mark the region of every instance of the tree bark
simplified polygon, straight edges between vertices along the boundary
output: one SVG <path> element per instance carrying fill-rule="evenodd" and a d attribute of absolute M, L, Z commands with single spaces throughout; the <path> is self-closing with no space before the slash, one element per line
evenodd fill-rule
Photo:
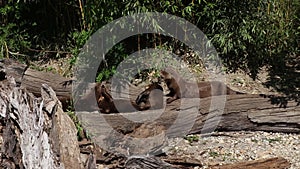
<path fill-rule="evenodd" d="M 3 125 L 3 141 L 0 162 L 1 168 L 43 168 L 82 168 L 83 164 L 81 163 L 79 154 L 80 154 L 77 138 L 77 130 L 72 120 L 62 110 L 61 105 L 54 92 L 48 85 L 42 85 L 41 92 L 41 98 L 37 98 L 32 94 L 23 89 L 18 88 L 13 78 L 8 77 L 0 82 L 0 120 Z"/>

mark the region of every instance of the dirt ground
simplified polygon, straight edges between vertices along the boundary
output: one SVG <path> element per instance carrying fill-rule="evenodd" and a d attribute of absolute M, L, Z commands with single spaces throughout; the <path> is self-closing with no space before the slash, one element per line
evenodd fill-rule
<path fill-rule="evenodd" d="M 251 94 L 269 94 L 267 95 L 274 94 L 280 94 L 271 88 L 266 88 L 264 85 L 264 84 L 267 80 L 268 76 L 268 73 L 264 70 L 262 70 L 259 74 L 257 79 L 255 80 L 254 80 L 248 75 L 242 72 L 227 74 L 226 75 L 226 83 L 232 88 L 239 91 Z"/>

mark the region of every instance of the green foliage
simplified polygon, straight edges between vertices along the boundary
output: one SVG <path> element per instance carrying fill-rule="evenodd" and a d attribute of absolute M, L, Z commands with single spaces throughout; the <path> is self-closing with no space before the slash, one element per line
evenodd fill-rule
<path fill-rule="evenodd" d="M 107 80 L 114 74 L 115 68 L 116 67 L 111 67 L 113 68 L 107 69 L 107 68 L 99 72 L 96 78 L 96 82 L 100 82 L 106 80 Z"/>
<path fill-rule="evenodd" d="M 0 58 L 13 56 L 15 58 L 23 60 L 25 55 L 19 54 L 19 52 L 24 50 L 30 46 L 29 36 L 26 30 L 22 30 L 22 29 L 25 24 L 24 22 L 20 20 L 20 8 L 22 8 L 23 4 L 19 3 L 13 4 L 12 2 L 0 7 L 0 12 L 2 17 L 0 19 L 1 26 L 0 29 Z"/>
<path fill-rule="evenodd" d="M 78 119 L 78 118 L 75 113 L 75 112 L 70 109 L 70 110 L 67 111 L 68 116 L 69 116 L 74 123 L 76 127 L 77 131 L 77 136 L 79 141 L 83 139 L 89 137 L 87 136 L 86 135 L 86 134 L 79 120 Z"/>
<path fill-rule="evenodd" d="M 280 64 L 278 60 L 283 60 L 287 57 L 289 57 L 289 51 L 294 51 L 296 50 L 291 48 L 296 46 L 295 38 L 291 36 L 297 32 L 293 25 L 297 22 L 292 18 L 295 17 L 293 5 L 294 1 L 267 1 L 261 0 L 249 1 L 241 0 L 226 1 L 216 0 L 218 1 L 208 2 L 200 4 L 198 9 L 202 10 L 204 12 L 196 12 L 202 22 L 199 22 L 198 26 L 209 36 L 223 59 L 224 62 L 231 71 L 242 69 L 250 73 L 253 78 L 255 78 L 260 68 L 267 65 Z"/>
<path fill-rule="evenodd" d="M 254 78 L 262 67 L 266 67 L 270 74 L 268 86 L 273 86 L 279 91 L 284 92 L 295 98 L 299 97 L 299 77 L 297 64 L 299 56 L 299 36 L 300 28 L 299 24 L 300 6 L 298 0 L 275 1 L 265 0 L 234 0 L 228 1 L 220 0 L 204 1 L 200 0 L 186 1 L 172 1 L 168 0 L 156 1 L 145 0 L 129 1 L 122 0 L 118 1 L 97 0 L 83 1 L 60 0 L 50 1 L 21 1 L 3 0 L 0 9 L 1 16 L 0 20 L 1 24 L 0 31 L 0 57 L 13 57 L 24 60 L 26 55 L 40 55 L 60 57 L 66 56 L 54 51 L 65 51 L 73 54 L 70 60 L 71 66 L 75 63 L 82 47 L 90 36 L 96 31 L 108 23 L 123 16 L 141 12 L 150 12 L 155 11 L 167 13 L 181 17 L 196 25 L 210 38 L 212 43 L 216 48 L 224 63 L 227 71 L 235 71 L 242 69 Z M 116 45 L 105 57 L 104 62 L 100 65 L 96 80 L 100 81 L 105 80 L 113 75 L 119 63 L 133 52 L 146 48 L 164 48 L 174 52 L 179 49 L 187 52 L 190 50 L 175 39 L 164 37 L 158 34 L 149 35 L 139 35 L 127 39 Z M 195 62 L 199 60 L 199 56 L 195 55 L 189 61 Z M 53 55 L 46 54 L 45 49 L 52 50 Z M 153 20 L 155 29 L 162 28 Z"/>
<path fill-rule="evenodd" d="M 195 135 L 188 135 L 190 136 L 185 136 L 184 139 L 188 141 L 190 142 L 188 143 L 198 142 L 200 138 L 199 136 Z"/>
<path fill-rule="evenodd" d="M 120 44 L 115 45 L 106 55 L 99 67 L 99 73 L 97 74 L 96 81 L 99 82 L 104 81 L 102 80 L 107 80 L 116 72 L 117 66 L 122 61 L 127 57 L 124 46 L 122 43 L 118 43 Z"/>
<path fill-rule="evenodd" d="M 70 60 L 70 65 L 74 65 L 76 63 L 77 57 L 81 50 L 84 45 L 88 39 L 91 35 L 91 31 L 82 30 L 82 31 L 75 30 L 68 35 L 68 39 L 69 49 L 71 52 L 73 56 Z"/>
<path fill-rule="evenodd" d="M 219 156 L 219 153 L 214 151 L 210 151 L 209 154 L 209 156 L 214 158 Z"/>

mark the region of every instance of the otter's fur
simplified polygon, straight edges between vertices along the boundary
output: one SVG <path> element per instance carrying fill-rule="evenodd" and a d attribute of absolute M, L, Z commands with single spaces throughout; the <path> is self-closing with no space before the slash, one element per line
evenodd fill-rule
<path fill-rule="evenodd" d="M 107 89 L 104 85 L 101 85 L 100 89 L 96 90 L 96 91 L 99 95 L 97 102 L 101 112 L 104 113 L 110 113 L 129 112 L 133 112 L 139 110 L 144 110 L 149 109 L 150 105 L 149 103 L 142 104 L 138 105 L 133 101 L 130 101 L 126 99 L 113 99 L 111 95 L 109 93 Z"/>
<path fill-rule="evenodd" d="M 95 90 L 96 94 L 97 102 L 101 112 L 104 113 L 110 113 L 129 112 L 133 112 L 138 110 L 140 111 L 150 109 L 158 109 L 163 108 L 163 90 L 162 88 L 159 84 L 155 83 L 154 84 L 150 84 L 147 89 L 140 94 L 138 96 L 136 100 L 134 101 L 130 101 L 126 99 L 113 99 L 104 85 L 98 86 L 100 85 L 97 85 Z"/>
<path fill-rule="evenodd" d="M 175 100 L 181 98 L 203 98 L 213 96 L 224 95 L 245 94 L 240 92 L 232 90 L 232 89 L 222 82 L 218 81 L 206 81 L 195 83 L 188 82 L 183 79 L 179 74 L 172 69 L 168 69 L 168 72 L 164 70 L 161 71 L 161 75 L 170 91 L 171 92 L 167 95 L 171 97 L 167 99 L 167 103 L 170 103 Z M 198 91 L 194 90 L 198 88 Z"/>
<path fill-rule="evenodd" d="M 136 102 L 137 105 L 141 105 L 143 103 L 150 106 L 151 109 L 159 109 L 163 108 L 163 88 L 157 83 L 153 83 L 149 85 L 146 90 L 139 94 L 135 102 Z"/>

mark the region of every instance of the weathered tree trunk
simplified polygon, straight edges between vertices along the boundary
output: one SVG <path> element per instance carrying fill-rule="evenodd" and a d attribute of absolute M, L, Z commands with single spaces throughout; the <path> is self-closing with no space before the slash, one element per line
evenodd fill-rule
<path fill-rule="evenodd" d="M 27 91 L 16 86 L 14 79 L 10 77 L 1 81 L 0 81 L 0 119 L 3 125 L 3 140 L 1 156 L 0 160 L 1 168 L 71 168 L 82 168 L 79 153 L 80 153 L 76 135 L 77 131 L 71 119 L 62 110 L 61 105 L 54 92 L 48 85 L 42 85 L 41 94 L 41 98 L 37 98 Z"/>
<path fill-rule="evenodd" d="M 108 125 L 115 129 L 124 133 L 130 133 L 137 130 L 140 124 L 127 119 L 138 117 L 142 119 L 148 119 L 150 121 L 157 118 L 155 121 L 156 126 L 162 126 L 166 129 L 173 125 L 176 119 L 180 118 L 180 123 L 176 123 L 177 126 L 171 130 L 166 131 L 168 136 L 176 136 L 179 131 L 186 126 L 194 122 L 193 127 L 186 134 L 198 133 L 210 131 L 213 129 L 220 131 L 258 130 L 262 131 L 287 132 L 300 133 L 300 107 L 296 102 L 290 101 L 284 108 L 276 104 L 272 104 L 269 98 L 262 97 L 258 95 L 228 95 L 224 110 L 219 110 L 218 108 L 210 110 L 210 106 L 211 98 L 206 98 L 200 99 L 200 104 L 198 99 L 193 98 L 189 99 L 185 98 L 180 100 L 177 100 L 167 105 L 165 110 L 152 110 L 139 112 L 101 115 L 97 112 L 92 113 L 82 112 L 77 112 L 78 115 L 84 123 L 88 130 L 93 133 L 93 132 L 106 130 L 106 125 Z M 180 101 L 184 101 L 185 105 L 180 107 Z M 179 111 L 183 116 L 178 117 Z M 206 130 L 202 129 L 205 124 Z M 199 110 L 199 114 L 194 112 Z M 217 98 L 222 96 L 213 96 Z"/>

